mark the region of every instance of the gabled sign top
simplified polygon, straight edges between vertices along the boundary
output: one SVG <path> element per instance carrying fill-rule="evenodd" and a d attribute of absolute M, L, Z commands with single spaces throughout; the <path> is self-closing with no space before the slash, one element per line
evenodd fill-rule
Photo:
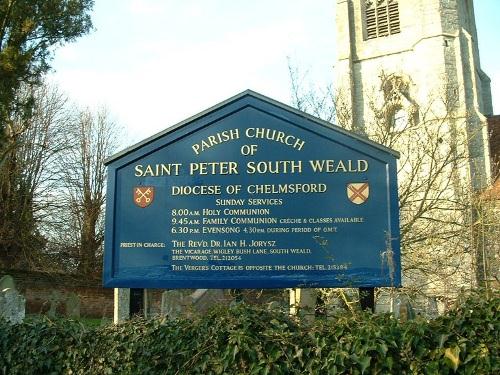
<path fill-rule="evenodd" d="M 217 111 L 229 105 L 236 105 L 245 106 L 249 104 L 242 102 L 246 98 L 253 98 L 263 103 L 266 103 L 280 110 L 284 113 L 289 112 L 289 113 L 306 119 L 318 125 L 326 127 L 378 149 L 390 153 L 399 158 L 399 152 L 374 142 L 365 137 L 346 130 L 340 127 L 282 103 L 249 89 L 244 91 L 178 123 L 131 146 L 111 156 L 105 160 L 105 165 L 109 164 L 122 157 L 146 145 L 199 119 L 209 115 L 213 115 L 217 116 Z"/>

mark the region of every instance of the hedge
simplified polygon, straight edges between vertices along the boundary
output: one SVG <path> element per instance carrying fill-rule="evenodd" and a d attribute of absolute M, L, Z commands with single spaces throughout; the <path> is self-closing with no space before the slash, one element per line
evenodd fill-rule
<path fill-rule="evenodd" d="M 228 308 L 215 309 L 203 316 L 187 319 L 168 320 L 162 319 L 132 320 L 122 324 L 91 328 L 70 320 L 50 320 L 46 318 L 28 321 L 15 325 L 0 322 L 0 372 L 6 374 L 337 374 L 500 374 L 499 316 L 500 300 L 498 293 L 492 295 L 474 294 L 446 315 L 430 321 L 422 319 L 401 322 L 387 314 L 381 315 L 362 313 L 307 323 L 290 317 L 280 310 L 242 304 L 236 304 Z"/>

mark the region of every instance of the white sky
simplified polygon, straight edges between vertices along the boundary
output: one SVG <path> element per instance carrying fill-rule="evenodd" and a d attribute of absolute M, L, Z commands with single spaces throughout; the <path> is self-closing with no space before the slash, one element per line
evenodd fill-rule
<path fill-rule="evenodd" d="M 308 80 L 322 87 L 332 81 L 335 58 L 335 0 L 96 0 L 93 16 L 95 31 L 73 43 L 58 49 L 53 64 L 55 71 L 50 78 L 79 106 L 107 106 L 114 120 L 124 127 L 130 140 L 137 141 L 156 133 L 246 89 L 250 89 L 285 103 L 290 103 L 290 87 L 287 57 L 304 73 L 308 71 Z M 475 9 L 482 68 L 491 78 L 495 114 L 500 112 L 500 46 L 497 28 L 500 0 L 475 0 Z"/>

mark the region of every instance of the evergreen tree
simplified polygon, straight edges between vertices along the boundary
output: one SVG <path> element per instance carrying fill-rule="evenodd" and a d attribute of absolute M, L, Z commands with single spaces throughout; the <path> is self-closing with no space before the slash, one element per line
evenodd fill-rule
<path fill-rule="evenodd" d="M 45 73 L 50 69 L 50 63 L 55 47 L 66 42 L 70 42 L 87 33 L 92 27 L 90 12 L 93 6 L 93 0 L 0 0 L 0 163 L 2 163 L 15 146 L 16 135 L 10 124 L 13 113 L 26 117 L 29 115 L 33 102 L 32 98 L 19 97 L 17 93 L 21 84 L 37 84 Z"/>

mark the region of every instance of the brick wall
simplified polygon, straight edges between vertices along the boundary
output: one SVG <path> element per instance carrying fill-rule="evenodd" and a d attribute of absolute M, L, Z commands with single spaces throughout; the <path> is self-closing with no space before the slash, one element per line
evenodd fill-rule
<path fill-rule="evenodd" d="M 9 275 L 13 277 L 16 285 L 16 289 L 26 298 L 26 314 L 42 314 L 47 313 L 51 305 L 50 301 L 54 292 L 58 294 L 60 302 L 57 307 L 57 313 L 63 317 L 65 314 L 65 301 L 70 293 L 75 293 L 80 299 L 80 313 L 82 317 L 97 318 L 107 317 L 112 319 L 113 313 L 113 302 L 114 298 L 112 289 L 102 287 L 101 280 L 85 278 L 72 275 L 31 271 L 9 270 L 0 270 L 0 278 L 5 275 Z"/>

